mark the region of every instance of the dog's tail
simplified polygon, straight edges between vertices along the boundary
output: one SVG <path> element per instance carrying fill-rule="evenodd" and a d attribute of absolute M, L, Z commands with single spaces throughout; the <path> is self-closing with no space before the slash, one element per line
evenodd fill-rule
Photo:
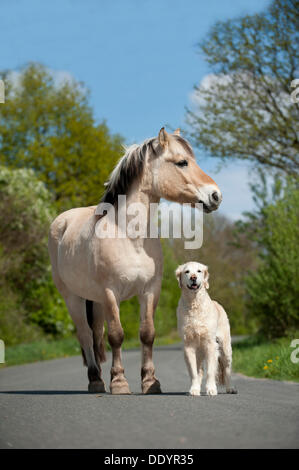
<path fill-rule="evenodd" d="M 227 369 L 230 365 L 228 357 L 225 353 L 223 345 L 223 341 L 218 337 L 217 336 L 216 341 L 218 345 L 218 358 L 217 379 L 217 383 L 220 385 L 226 385 L 225 380 L 226 382 L 226 377 Z"/>

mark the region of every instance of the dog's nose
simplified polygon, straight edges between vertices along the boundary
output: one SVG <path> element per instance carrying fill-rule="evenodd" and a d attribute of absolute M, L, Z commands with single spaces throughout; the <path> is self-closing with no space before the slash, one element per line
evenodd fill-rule
<path fill-rule="evenodd" d="M 190 277 L 191 280 L 196 280 L 197 278 L 196 274 L 192 274 Z"/>

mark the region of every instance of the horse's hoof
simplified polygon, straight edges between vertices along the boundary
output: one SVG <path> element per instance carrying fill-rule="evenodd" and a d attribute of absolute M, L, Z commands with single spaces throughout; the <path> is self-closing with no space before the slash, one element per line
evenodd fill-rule
<path fill-rule="evenodd" d="M 154 381 L 149 381 L 142 383 L 142 393 L 145 394 L 160 394 L 162 393 L 160 383 L 156 378 Z"/>
<path fill-rule="evenodd" d="M 104 393 L 106 392 L 105 387 L 105 383 L 102 381 L 92 381 L 94 382 L 90 382 L 88 386 L 88 391 L 91 393 Z"/>
<path fill-rule="evenodd" d="M 131 394 L 128 383 L 125 381 L 120 381 L 122 382 L 117 382 L 113 383 L 113 381 L 110 385 L 110 388 L 111 394 L 120 395 L 126 395 Z"/>

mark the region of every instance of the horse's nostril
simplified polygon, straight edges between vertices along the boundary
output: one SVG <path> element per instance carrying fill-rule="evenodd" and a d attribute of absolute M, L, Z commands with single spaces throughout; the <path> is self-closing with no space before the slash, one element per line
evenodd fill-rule
<path fill-rule="evenodd" d="M 217 192 L 216 191 L 212 193 L 212 199 L 216 202 L 220 201 L 219 200 L 219 196 Z"/>

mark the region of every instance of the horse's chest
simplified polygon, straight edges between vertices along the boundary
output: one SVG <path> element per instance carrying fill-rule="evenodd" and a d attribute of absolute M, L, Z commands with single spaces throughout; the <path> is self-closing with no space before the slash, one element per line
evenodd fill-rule
<path fill-rule="evenodd" d="M 126 239 L 115 239 L 113 245 L 110 240 L 103 239 L 99 245 L 94 257 L 94 263 L 96 267 L 97 278 L 101 280 L 101 285 L 103 289 L 107 286 L 112 286 L 120 300 L 124 300 L 143 293 L 150 289 L 152 282 L 161 279 L 163 262 L 160 245 L 152 240 L 139 242 Z"/>
<path fill-rule="evenodd" d="M 122 269 L 120 273 L 119 273 L 121 281 L 129 283 L 134 283 L 132 284 L 139 283 L 144 284 L 149 282 L 154 276 L 155 272 L 155 264 L 153 259 L 141 254 L 140 256 L 136 256 L 130 262 L 125 264 Z"/>

